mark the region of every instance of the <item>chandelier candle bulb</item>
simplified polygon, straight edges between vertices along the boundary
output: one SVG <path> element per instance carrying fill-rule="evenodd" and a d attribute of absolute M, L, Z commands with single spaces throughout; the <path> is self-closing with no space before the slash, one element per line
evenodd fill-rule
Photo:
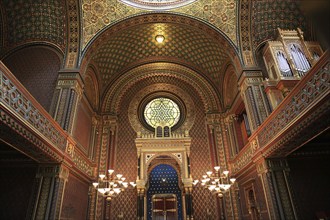
<path fill-rule="evenodd" d="M 129 186 L 128 182 L 123 182 L 127 179 L 121 174 L 114 175 L 114 170 L 110 169 L 109 168 L 108 173 L 104 174 L 99 174 L 99 177 L 98 182 L 91 183 L 97 191 L 98 192 L 104 197 L 106 198 L 106 201 L 111 201 L 112 197 L 116 196 L 121 192 L 128 188 Z M 136 182 L 130 182 L 130 187 L 131 185 L 133 189 L 136 185 Z"/>
<path fill-rule="evenodd" d="M 234 178 L 228 178 L 229 174 L 229 171 L 227 170 L 222 171 L 219 165 L 214 167 L 215 172 L 209 171 L 206 172 L 207 175 L 202 175 L 203 179 L 201 179 L 201 186 L 208 189 L 209 190 L 214 194 L 215 194 L 220 197 L 223 197 L 224 193 L 228 192 L 230 188 L 234 183 L 237 180 Z M 193 183 L 196 187 L 199 180 L 194 180 Z"/>
<path fill-rule="evenodd" d="M 118 179 L 119 179 L 124 175 L 120 174 L 118 174 L 116 175 Z"/>

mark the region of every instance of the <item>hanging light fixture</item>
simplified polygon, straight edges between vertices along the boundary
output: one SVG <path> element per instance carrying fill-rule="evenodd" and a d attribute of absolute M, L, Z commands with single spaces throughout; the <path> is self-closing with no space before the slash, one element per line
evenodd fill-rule
<path fill-rule="evenodd" d="M 208 189 L 213 193 L 217 194 L 219 197 L 223 197 L 224 193 L 226 193 L 235 182 L 236 180 L 235 178 L 231 178 L 227 175 L 229 175 L 229 171 L 227 170 L 221 171 L 220 166 L 215 166 L 214 168 L 215 172 L 209 171 L 205 172 L 207 174 L 202 176 L 201 185 Z M 199 182 L 199 180 L 194 180 L 192 184 L 197 185 Z"/>
<path fill-rule="evenodd" d="M 128 182 L 125 182 L 126 178 L 121 174 L 114 174 L 114 170 L 110 169 L 109 168 L 107 175 L 105 174 L 99 174 L 98 182 L 94 182 L 93 185 L 94 187 L 97 191 L 99 193 L 109 201 L 127 188 L 129 187 L 129 186 Z M 130 182 L 130 186 L 134 188 L 137 184 L 134 182 Z"/>
<path fill-rule="evenodd" d="M 159 43 L 163 43 L 165 39 L 164 35 L 158 34 L 160 35 L 156 35 L 155 40 Z"/>

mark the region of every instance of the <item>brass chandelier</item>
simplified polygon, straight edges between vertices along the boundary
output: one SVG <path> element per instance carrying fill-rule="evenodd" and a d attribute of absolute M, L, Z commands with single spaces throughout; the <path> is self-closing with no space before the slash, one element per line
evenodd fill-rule
<path fill-rule="evenodd" d="M 230 178 L 229 175 L 229 171 L 227 170 L 221 171 L 221 170 L 220 166 L 215 166 L 214 168 L 215 172 L 209 171 L 207 171 L 205 175 L 201 176 L 204 178 L 201 181 L 201 185 L 209 189 L 212 193 L 216 194 L 220 197 L 223 197 L 224 193 L 226 193 L 235 182 L 237 180 L 234 178 Z M 200 181 L 198 180 L 194 180 L 193 183 L 195 186 Z"/>
<path fill-rule="evenodd" d="M 96 190 L 104 197 L 105 197 L 107 201 L 111 201 L 112 198 L 115 197 L 121 192 L 128 188 L 129 186 L 128 182 L 125 182 L 126 178 L 121 174 L 114 174 L 114 170 L 113 169 L 109 169 L 107 175 L 105 174 L 99 174 L 98 182 L 94 182 L 93 185 Z M 130 182 L 130 186 L 134 188 L 137 184 L 134 182 Z"/>

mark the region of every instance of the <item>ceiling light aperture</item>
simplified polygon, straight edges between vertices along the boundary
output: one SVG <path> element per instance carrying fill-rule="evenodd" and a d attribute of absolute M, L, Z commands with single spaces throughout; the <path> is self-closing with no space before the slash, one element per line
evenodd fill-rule
<path fill-rule="evenodd" d="M 162 35 L 156 35 L 155 40 L 159 43 L 163 43 L 165 39 L 166 38 Z"/>
<path fill-rule="evenodd" d="M 168 10 L 184 6 L 191 3 L 197 1 L 195 0 L 119 0 L 122 2 L 130 6 L 143 9 L 152 10 Z"/>

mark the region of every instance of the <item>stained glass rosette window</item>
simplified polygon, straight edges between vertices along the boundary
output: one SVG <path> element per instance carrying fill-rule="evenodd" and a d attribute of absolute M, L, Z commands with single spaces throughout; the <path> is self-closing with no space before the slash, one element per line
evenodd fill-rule
<path fill-rule="evenodd" d="M 151 126 L 155 128 L 158 126 L 167 126 L 172 127 L 179 121 L 180 117 L 180 110 L 178 106 L 175 102 L 170 99 L 162 97 L 154 99 L 147 104 L 144 110 L 144 117 L 147 123 Z"/>

